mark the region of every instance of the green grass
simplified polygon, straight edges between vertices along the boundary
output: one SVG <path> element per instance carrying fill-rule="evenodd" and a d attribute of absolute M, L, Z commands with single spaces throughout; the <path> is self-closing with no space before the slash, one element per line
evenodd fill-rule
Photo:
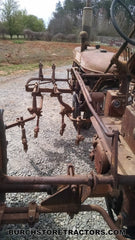
<path fill-rule="evenodd" d="M 0 76 L 7 76 L 12 74 L 16 74 L 30 71 L 35 70 L 37 70 L 38 72 L 39 65 L 38 61 L 37 63 L 25 64 L 0 64 Z M 57 66 L 67 65 L 72 64 L 72 59 L 68 59 L 70 60 L 62 61 L 64 60 L 54 61 L 48 61 L 42 62 L 43 66 L 43 69 L 48 68 L 50 68 L 54 63 Z"/>
<path fill-rule="evenodd" d="M 31 71 L 38 68 L 38 64 L 34 63 L 35 64 L 17 64 L 19 65 L 8 64 L 4 65 L 6 64 L 1 64 L 0 67 L 0 76 L 5 76 L 20 72 Z"/>
<path fill-rule="evenodd" d="M 19 39 L 15 39 L 17 40 L 13 40 L 13 43 L 18 44 L 22 44 L 26 41 Z"/>

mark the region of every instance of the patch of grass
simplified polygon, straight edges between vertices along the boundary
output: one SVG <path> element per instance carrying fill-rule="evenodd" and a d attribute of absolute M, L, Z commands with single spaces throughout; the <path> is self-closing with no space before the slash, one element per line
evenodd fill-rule
<path fill-rule="evenodd" d="M 29 71 L 36 70 L 38 71 L 39 66 L 39 62 L 35 63 L 27 64 L 0 64 L 0 76 L 6 76 L 14 74 L 18 74 Z M 49 60 L 42 62 L 43 66 L 43 69 L 48 68 L 50 68 L 54 63 L 57 67 L 59 66 L 72 64 L 72 58 L 67 59 L 67 57 L 64 61 L 64 59 L 54 60 Z"/>
<path fill-rule="evenodd" d="M 13 39 L 13 43 L 18 44 L 23 44 L 24 42 L 24 40 L 18 39 L 14 40 Z"/>
<path fill-rule="evenodd" d="M 31 71 L 38 68 L 38 64 L 34 63 L 35 64 L 17 64 L 19 65 L 11 64 L 4 64 L 0 65 L 0 76 L 5 76 L 13 74 L 16 74 L 28 71 Z"/>

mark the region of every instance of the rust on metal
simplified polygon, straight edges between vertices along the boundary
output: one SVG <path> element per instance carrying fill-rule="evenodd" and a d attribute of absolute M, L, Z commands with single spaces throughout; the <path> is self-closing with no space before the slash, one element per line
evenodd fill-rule
<path fill-rule="evenodd" d="M 90 175 L 75 175 L 73 176 L 65 175 L 45 177 L 35 176 L 36 177 L 31 176 L 27 177 L 13 176 L 8 176 L 4 175 L 0 176 L 0 180 L 1 184 L 9 184 L 24 184 L 24 187 L 30 184 L 32 184 L 31 187 L 33 184 L 46 185 L 69 185 L 73 184 L 77 185 L 82 184 L 90 186 L 93 186 L 93 184 L 108 184 L 113 185 L 114 181 L 114 176 L 110 174 L 108 175 L 97 174 L 99 175 L 88 174 Z M 134 185 L 135 183 L 135 176 L 133 175 L 128 176 L 122 175 L 118 175 L 118 182 L 119 184 L 130 185 L 128 184 Z"/>
<path fill-rule="evenodd" d="M 15 123 L 8 125 L 6 125 L 6 129 L 8 129 L 16 126 L 20 126 L 22 121 L 22 119 L 18 118 L 17 118 Z M 36 116 L 37 115 L 33 114 L 32 117 L 25 119 L 23 119 L 24 124 L 25 123 L 30 121 L 34 119 Z"/>
<path fill-rule="evenodd" d="M 22 136 L 22 143 L 26 152 L 28 147 L 25 128 L 25 124 L 30 121 L 36 119 L 36 125 L 34 129 L 34 137 L 38 137 L 40 126 L 39 122 L 42 115 L 44 93 L 49 93 L 51 97 L 55 97 L 58 101 L 61 107 L 61 123 L 60 134 L 63 135 L 66 127 L 65 117 L 67 117 L 72 121 L 77 133 L 76 142 L 77 146 L 84 138 L 82 131 L 83 128 L 88 130 L 92 124 L 97 134 L 93 137 L 93 148 L 90 154 L 91 161 L 94 161 L 96 173 L 93 171 L 87 174 L 82 175 L 75 173 L 75 167 L 70 163 L 67 169 L 67 175 L 53 176 L 8 176 L 2 171 L 3 167 L 3 159 L 1 141 L 0 144 L 0 163 L 1 167 L 0 178 L 0 191 L 2 194 L 16 192 L 47 192 L 50 196 L 42 201 L 39 206 L 34 202 L 29 203 L 27 207 L 9 207 L 4 204 L 0 204 L 0 225 L 14 223 L 27 223 L 31 226 L 39 220 L 39 214 L 43 213 L 66 212 L 71 218 L 76 214 L 82 211 L 94 211 L 99 212 L 107 223 L 110 229 L 119 231 L 115 238 L 119 240 L 126 239 L 120 234 L 119 230 L 123 228 L 123 226 L 127 228 L 127 235 L 134 238 L 135 233 L 132 231 L 135 226 L 135 210 L 134 206 L 135 196 L 135 176 L 134 172 L 135 146 L 135 103 L 135 72 L 134 68 L 135 52 L 132 56 L 127 49 L 126 57 L 122 57 L 122 53 L 126 50 L 129 41 L 135 31 L 135 25 L 126 40 L 118 50 L 116 54 L 100 49 L 99 44 L 95 47 L 91 47 L 88 41 L 88 36 L 90 32 L 82 31 L 80 35 L 82 42 L 82 46 L 75 49 L 73 65 L 67 72 L 67 78 L 56 78 L 56 67 L 53 63 L 51 77 L 44 77 L 43 72 L 43 65 L 40 61 L 38 77 L 29 79 L 25 86 L 26 91 L 31 93 L 32 97 L 32 106 L 27 109 L 32 116 L 28 118 L 20 117 L 16 119 L 16 122 L 6 126 L 5 130 L 18 126 L 21 128 Z M 85 200 L 94 197 L 105 197 L 108 213 L 102 208 L 96 205 L 83 205 Z M 73 95 L 74 104 L 71 107 L 63 97 L 64 93 Z M 86 1 L 86 5 L 89 9 L 91 3 L 90 1 Z M 125 5 L 119 0 L 120 4 L 129 12 Z M 111 10 L 117 1 L 113 0 Z M 59 83 L 63 85 L 64 87 L 59 87 Z M 132 14 L 130 14 L 131 19 L 133 20 Z M 114 220 L 117 215 L 117 221 Z"/>
<path fill-rule="evenodd" d="M 36 177 L 31 176 L 27 177 L 15 176 L 8 176 L 4 175 L 0 176 L 1 184 L 24 184 L 24 188 L 25 186 L 25 184 L 40 184 L 49 185 L 47 184 L 56 185 L 61 185 L 76 184 L 74 185 L 84 184 L 90 186 L 92 186 L 94 181 L 93 173 L 88 175 L 76 175 L 72 176 L 68 175 L 63 175 L 58 176 L 46 177 L 34 176 Z M 114 180 L 112 175 L 105 176 L 101 175 L 95 175 L 96 182 L 99 184 L 113 184 L 113 182 Z"/>
<path fill-rule="evenodd" d="M 30 204 L 29 202 L 28 211 L 28 223 L 31 225 L 35 223 L 37 219 L 38 221 L 39 218 L 39 213 L 37 211 L 37 204 L 35 202 L 31 202 Z"/>
<path fill-rule="evenodd" d="M 110 62 L 114 54 L 115 53 L 104 51 L 100 50 L 102 49 L 97 49 L 94 47 L 87 47 L 87 51 L 81 51 L 80 47 L 76 47 L 74 51 L 73 52 L 75 61 L 80 64 L 84 71 L 88 71 L 95 72 L 101 74 L 103 74 L 105 71 L 108 65 L 108 62 Z M 109 73 L 112 73 L 114 70 L 114 65 L 111 69 L 110 67 Z M 100 59 L 99 57 L 102 53 L 102 57 Z M 90 54 L 87 53 L 89 50 Z M 104 59 L 104 61 L 101 60 Z"/>
<path fill-rule="evenodd" d="M 1 225 L 3 218 L 5 210 L 6 205 L 4 203 L 0 205 L 0 225 Z"/>
<path fill-rule="evenodd" d="M 110 229 L 114 230 L 118 230 L 119 233 L 120 231 L 120 229 L 118 229 L 112 220 L 109 216 L 107 212 L 101 207 L 97 205 L 84 205 L 84 206 L 82 205 L 81 207 L 82 211 L 94 211 L 99 212 L 107 223 L 110 228 Z M 119 240 L 125 240 L 125 236 L 124 238 L 123 236 L 119 234 L 115 236 L 117 237 L 116 238 Z"/>
<path fill-rule="evenodd" d="M 95 110 L 94 109 L 91 103 L 92 103 L 92 100 L 88 91 L 85 85 L 83 80 L 78 72 L 75 68 L 72 68 L 73 71 L 77 79 L 81 89 L 83 93 L 84 97 L 91 112 L 98 122 L 99 124 L 102 128 L 106 135 L 111 137 L 113 136 L 113 132 L 109 131 L 109 129 L 107 129 L 107 128 L 99 117 Z"/>
<path fill-rule="evenodd" d="M 53 192 L 53 187 L 51 185 L 39 184 L 31 184 L 19 185 L 15 183 L 13 184 L 7 183 L 9 184 L 4 183 L 0 183 L 0 192 L 3 193 L 8 193 L 19 192 L 17 193 L 22 192 L 47 192 L 48 194 L 52 192 Z"/>
<path fill-rule="evenodd" d="M 110 167 L 110 165 L 107 157 L 106 152 L 103 147 L 101 142 L 99 141 L 94 141 L 94 160 L 96 172 L 99 174 L 102 174 L 107 173 Z M 96 142 L 96 146 L 95 144 Z"/>
<path fill-rule="evenodd" d="M 135 116 L 134 107 L 132 106 L 127 106 L 123 117 L 122 123 L 122 127 L 121 131 L 124 138 L 132 150 L 134 154 L 135 152 Z"/>
<path fill-rule="evenodd" d="M 34 203 L 30 203 L 29 207 L 25 207 L 11 208 L 13 207 L 5 208 L 4 214 L 2 220 L 2 224 L 6 223 L 10 224 L 11 223 L 24 223 L 29 220 L 29 224 L 33 223 L 33 221 L 38 221 L 39 215 L 41 213 L 54 213 L 61 212 L 74 213 L 78 211 L 83 212 L 88 211 L 86 212 L 95 211 L 101 214 L 104 219 L 107 223 L 111 230 L 118 230 L 117 232 L 119 233 L 120 231 L 113 222 L 105 210 L 99 206 L 95 205 L 80 205 L 82 206 L 75 204 L 68 205 L 66 204 L 61 204 L 57 206 L 52 204 L 43 206 L 45 205 L 38 206 Z M 118 234 L 117 233 L 116 238 L 119 240 L 123 240 L 125 239 L 122 235 Z"/>
<path fill-rule="evenodd" d="M 121 94 L 119 94 L 119 91 L 115 90 L 116 91 L 109 90 L 107 93 L 105 106 L 104 113 L 105 116 L 117 117 L 121 117 L 124 113 L 126 105 L 126 102 L 125 95 Z"/>
<path fill-rule="evenodd" d="M 37 137 L 39 130 L 39 119 L 42 115 L 43 99 L 43 92 L 51 93 L 51 97 L 56 97 L 61 106 L 61 112 L 60 112 L 62 119 L 60 134 L 63 135 L 66 125 L 64 119 L 65 115 L 72 121 L 78 123 L 78 133 L 76 143 L 78 143 L 85 138 L 81 134 L 80 126 L 82 122 L 91 121 L 98 134 L 93 143 L 94 148 L 93 155 L 97 174 L 91 173 L 87 175 L 76 175 L 74 167 L 71 163 L 68 167 L 67 175 L 62 176 L 42 177 L 37 176 L 33 177 L 24 177 L 0 175 L 0 192 L 45 192 L 50 193 L 53 195 L 41 202 L 41 206 L 37 206 L 36 203 L 30 203 L 28 208 L 12 208 L 12 211 L 15 213 L 13 217 L 8 207 L 1 209 L 1 223 L 16 223 L 18 222 L 23 223 L 27 222 L 31 225 L 39 219 L 39 213 L 56 212 L 67 212 L 72 217 L 80 211 L 99 211 L 109 225 L 111 229 L 116 229 L 115 223 L 113 226 L 108 215 L 99 206 L 95 207 L 87 206 L 86 207 L 81 205 L 87 198 L 96 197 L 104 197 L 110 194 L 115 196 L 116 194 L 114 190 L 119 186 L 134 186 L 135 179 L 134 175 L 127 176 L 118 174 L 118 146 L 120 131 L 115 129 L 111 129 L 107 127 L 106 123 L 100 116 L 103 112 L 103 105 L 105 96 L 104 93 L 89 93 L 81 75 L 79 74 L 78 69 L 73 67 L 71 71 L 75 77 L 82 92 L 88 107 L 93 116 L 88 119 L 83 119 L 78 116 L 75 120 L 72 116 L 73 109 L 70 105 L 63 101 L 62 93 L 72 93 L 72 89 L 68 79 L 64 79 L 60 80 L 55 78 L 55 65 L 52 66 L 52 77 L 49 79 L 45 79 L 42 73 L 42 66 L 40 63 L 39 72 L 39 78 L 27 80 L 26 90 L 32 93 L 32 107 L 27 109 L 33 117 L 26 119 L 18 118 L 16 123 L 14 123 L 6 127 L 7 129 L 16 126 L 21 126 L 22 130 L 22 140 L 25 146 L 26 142 L 27 144 L 24 126 L 26 122 L 37 118 L 36 127 L 34 130 L 34 136 Z M 59 89 L 56 82 L 63 81 L 69 84 L 69 89 Z M 46 83 L 52 84 L 52 88 L 44 87 Z M 116 239 L 123 239 L 123 237 L 118 235 Z M 38 98 L 40 102 L 38 107 Z"/>

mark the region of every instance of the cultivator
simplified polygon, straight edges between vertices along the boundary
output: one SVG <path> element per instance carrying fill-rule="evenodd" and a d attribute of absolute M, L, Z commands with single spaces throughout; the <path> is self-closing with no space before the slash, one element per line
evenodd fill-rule
<path fill-rule="evenodd" d="M 90 158 L 95 164 L 95 170 L 86 175 L 76 175 L 74 166 L 70 164 L 67 170 L 67 175 L 61 176 L 50 176 L 46 177 L 32 176 L 27 177 L 7 176 L 6 171 L 7 158 L 6 155 L 6 147 L 5 128 L 3 122 L 1 112 L 1 140 L 0 165 L 1 169 L 0 182 L 0 189 L 1 195 L 4 199 L 4 193 L 11 192 L 47 192 L 50 196 L 38 205 L 35 202 L 29 203 L 28 207 L 7 207 L 3 202 L 0 207 L 0 224 L 17 223 L 24 223 L 28 222 L 31 227 L 38 219 L 40 213 L 66 212 L 72 217 L 76 214 L 82 211 L 95 211 L 100 213 L 113 231 L 117 231 L 116 238 L 122 240 L 126 237 L 135 239 L 135 209 L 134 205 L 135 195 L 135 175 L 134 170 L 135 162 L 135 118 L 134 91 L 135 87 L 134 83 L 135 75 L 135 54 L 128 54 L 126 61 L 122 58 L 122 54 L 129 42 L 135 45 L 134 40 L 130 41 L 135 31 L 134 27 L 128 37 L 124 35 L 125 41 L 115 55 L 99 48 L 99 46 L 93 47 L 87 47 L 86 43 L 88 36 L 86 32 L 81 33 L 82 41 L 82 47 L 74 49 L 74 59 L 73 66 L 67 70 L 67 78 L 63 79 L 56 78 L 55 74 L 56 66 L 52 65 L 52 74 L 50 78 L 45 78 L 42 71 L 43 65 L 39 63 L 39 74 L 38 78 L 32 78 L 27 81 L 26 86 L 26 91 L 32 93 L 32 107 L 27 109 L 32 116 L 26 119 L 18 118 L 16 123 L 6 126 L 6 129 L 17 126 L 20 126 L 22 130 L 22 141 L 25 151 L 27 151 L 28 145 L 24 126 L 26 122 L 30 121 L 36 118 L 36 126 L 34 130 L 34 137 L 38 137 L 39 127 L 39 120 L 42 115 L 43 97 L 44 93 L 49 93 L 51 97 L 56 97 L 61 106 L 61 123 L 60 134 L 63 135 L 66 125 L 64 120 L 66 115 L 71 120 L 78 133 L 76 144 L 85 139 L 82 134 L 84 128 L 88 130 L 92 124 L 97 134 L 93 136 L 93 149 L 90 154 Z M 105 197 L 108 213 L 102 208 L 96 205 L 84 205 L 85 200 L 92 197 Z M 111 8 L 111 13 L 114 25 L 117 28 L 115 17 L 115 10 L 118 4 L 129 13 L 129 10 L 121 0 L 113 0 Z M 73 97 L 73 104 L 71 107 L 64 99 L 63 94 L 71 94 Z M 86 15 L 91 14 L 90 2 L 87 0 Z M 130 15 L 134 25 L 134 19 L 131 13 Z M 65 88 L 66 83 L 68 87 Z"/>

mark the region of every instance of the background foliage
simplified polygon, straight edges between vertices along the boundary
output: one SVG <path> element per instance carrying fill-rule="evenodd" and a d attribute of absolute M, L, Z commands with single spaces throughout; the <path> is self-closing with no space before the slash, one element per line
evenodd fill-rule
<path fill-rule="evenodd" d="M 6 38 L 5 37 L 7 33 L 11 39 L 15 34 L 19 39 L 19 36 L 24 34 L 24 29 L 28 34 L 24 36 L 32 40 L 33 39 L 39 39 L 50 41 L 48 40 L 63 41 L 76 41 L 78 37 L 81 30 L 82 20 L 82 12 L 83 8 L 86 4 L 86 0 L 65 0 L 63 4 L 59 0 L 56 6 L 56 8 L 52 18 L 49 23 L 47 28 L 45 25 L 44 20 L 37 17 L 33 15 L 28 15 L 26 10 L 19 9 L 17 0 L 0 0 L 0 34 L 2 38 Z M 111 23 L 110 18 L 110 7 L 113 0 L 92 0 L 93 14 L 94 12 L 93 23 L 93 31 L 95 36 L 100 35 L 110 36 L 114 36 L 116 33 Z M 126 3 L 133 1 L 133 7 L 134 5 L 134 0 L 122 0 Z"/>

